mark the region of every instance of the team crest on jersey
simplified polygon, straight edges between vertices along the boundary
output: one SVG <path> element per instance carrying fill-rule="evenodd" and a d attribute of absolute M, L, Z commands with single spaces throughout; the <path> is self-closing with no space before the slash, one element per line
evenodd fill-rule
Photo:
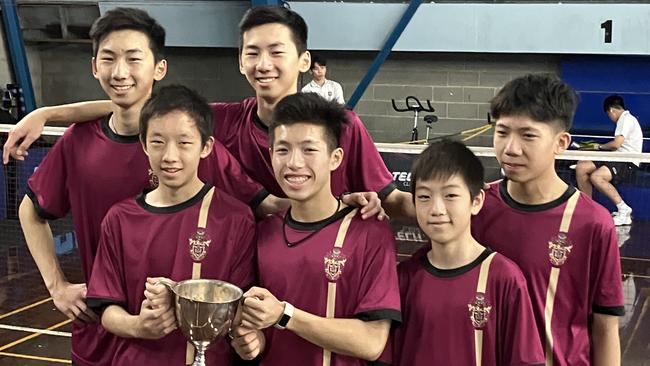
<path fill-rule="evenodd" d="M 158 187 L 159 183 L 158 177 L 155 175 L 152 169 L 148 169 L 148 175 L 150 188 L 154 189 Z"/>
<path fill-rule="evenodd" d="M 488 321 L 490 312 L 492 307 L 488 303 L 483 293 L 477 293 L 474 299 L 468 306 L 469 311 L 470 315 L 470 319 L 474 328 L 479 329 L 484 328 Z"/>
<path fill-rule="evenodd" d="M 333 92 L 331 91 L 328 92 L 328 97 L 332 97 Z"/>
<path fill-rule="evenodd" d="M 198 262 L 202 261 L 206 257 L 207 253 L 211 240 L 206 232 L 200 227 L 193 236 L 189 238 L 189 243 L 190 253 L 193 261 Z"/>
<path fill-rule="evenodd" d="M 328 280 L 333 281 L 337 281 L 341 276 L 347 260 L 346 256 L 343 254 L 339 248 L 335 248 L 328 252 L 324 259 L 325 273 Z"/>
<path fill-rule="evenodd" d="M 548 242 L 549 252 L 550 261 L 553 266 L 558 267 L 562 266 L 566 261 L 572 249 L 573 245 L 570 245 L 567 239 L 567 234 L 563 232 L 560 232 Z"/>

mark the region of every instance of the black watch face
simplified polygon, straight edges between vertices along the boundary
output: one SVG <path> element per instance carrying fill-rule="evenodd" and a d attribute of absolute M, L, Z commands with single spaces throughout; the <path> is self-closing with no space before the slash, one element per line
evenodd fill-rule
<path fill-rule="evenodd" d="M 283 328 L 287 326 L 288 322 L 289 321 L 291 317 L 289 315 L 285 314 L 283 314 L 279 322 L 278 323 L 279 326 L 283 327 Z"/>

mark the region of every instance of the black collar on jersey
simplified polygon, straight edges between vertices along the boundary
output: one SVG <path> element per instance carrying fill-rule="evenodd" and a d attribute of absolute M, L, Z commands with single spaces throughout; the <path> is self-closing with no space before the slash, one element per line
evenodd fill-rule
<path fill-rule="evenodd" d="M 263 131 L 268 134 L 269 132 L 269 128 L 260 118 L 257 113 L 257 108 L 256 106 L 252 112 L 252 118 L 254 125 Z"/>
<path fill-rule="evenodd" d="M 486 248 L 477 258 L 470 263 L 466 265 L 457 268 L 451 269 L 440 269 L 436 267 L 431 264 L 426 253 L 420 258 L 420 262 L 427 272 L 437 277 L 448 278 L 459 276 L 470 271 L 471 270 L 482 263 L 493 251 L 489 248 Z"/>
<path fill-rule="evenodd" d="M 548 210 L 558 206 L 562 204 L 568 200 L 573 194 L 576 190 L 576 188 L 570 185 L 569 185 L 564 193 L 558 198 L 550 202 L 539 204 L 533 205 L 529 204 L 525 204 L 515 201 L 510 195 L 507 190 L 507 180 L 505 177 L 499 185 L 499 190 L 501 197 L 507 205 L 514 209 L 527 212 L 538 212 Z"/>
<path fill-rule="evenodd" d="M 175 205 L 164 207 L 153 206 L 147 203 L 145 199 L 147 193 L 151 191 L 146 191 L 137 196 L 136 199 L 137 204 L 147 211 L 158 214 L 169 214 L 178 212 L 183 210 L 194 205 L 203 199 L 203 198 L 208 192 L 212 187 L 212 185 L 206 183 L 196 195 L 186 201 L 180 203 Z"/>
<path fill-rule="evenodd" d="M 133 135 L 120 135 L 116 133 L 110 128 L 109 123 L 112 113 L 110 113 L 104 117 L 101 123 L 102 129 L 105 135 L 111 140 L 118 143 L 128 144 L 132 143 L 136 143 L 140 141 L 139 134 Z"/>
<path fill-rule="evenodd" d="M 337 209 L 335 213 L 329 217 L 315 222 L 301 222 L 297 221 L 291 217 L 290 208 L 287 211 L 284 217 L 282 230 L 285 242 L 287 246 L 292 247 L 297 245 L 307 240 L 327 226 L 341 219 L 356 208 L 349 205 L 341 210 Z M 295 242 L 289 242 L 286 235 L 286 225 L 294 229 L 302 231 L 310 231 L 312 232 Z M 340 206 L 340 199 L 339 201 L 339 208 Z"/>

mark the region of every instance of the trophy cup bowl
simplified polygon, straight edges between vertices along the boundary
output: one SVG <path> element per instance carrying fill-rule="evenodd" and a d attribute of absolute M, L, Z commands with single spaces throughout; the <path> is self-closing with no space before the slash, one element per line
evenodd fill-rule
<path fill-rule="evenodd" d="M 231 327 L 244 292 L 238 287 L 225 281 L 205 279 L 192 279 L 179 282 L 174 285 L 166 281 L 160 281 L 175 294 L 175 312 L 177 323 L 184 335 L 196 348 L 195 360 L 192 366 L 205 366 L 205 350 L 217 339 L 226 335 Z"/>

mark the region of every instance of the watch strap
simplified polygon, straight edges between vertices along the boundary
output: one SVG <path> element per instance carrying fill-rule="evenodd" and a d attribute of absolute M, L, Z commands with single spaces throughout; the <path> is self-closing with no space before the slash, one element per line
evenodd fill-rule
<path fill-rule="evenodd" d="M 292 317 L 295 309 L 294 306 L 289 303 L 285 301 L 284 302 L 284 310 L 282 315 L 278 321 L 274 326 L 278 329 L 285 329 L 287 326 L 289 321 Z"/>

